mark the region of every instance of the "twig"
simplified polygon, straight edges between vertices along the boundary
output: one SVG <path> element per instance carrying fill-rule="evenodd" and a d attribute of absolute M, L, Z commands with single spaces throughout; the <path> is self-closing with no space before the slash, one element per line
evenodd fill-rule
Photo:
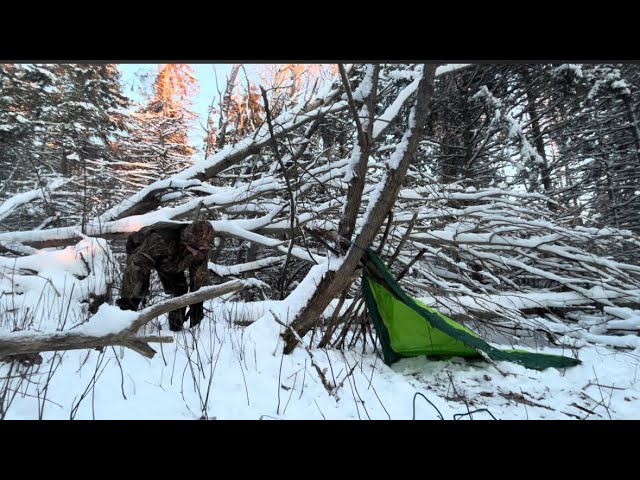
<path fill-rule="evenodd" d="M 285 261 L 279 281 L 280 287 L 280 298 L 284 299 L 284 291 L 286 275 L 291 258 L 291 254 L 294 244 L 296 213 L 295 195 L 292 187 L 286 167 L 280 155 L 278 148 L 278 144 L 274 132 L 266 89 L 261 86 L 260 87 L 265 106 L 266 118 L 271 139 L 275 157 L 281 168 L 289 195 L 290 211 L 290 220 L 289 245 Z"/>
<path fill-rule="evenodd" d="M 390 415 L 380 398 L 374 386 L 373 386 L 370 382 L 369 387 L 372 388 L 375 395 L 378 401 L 382 407 L 386 414 L 389 420 L 391 420 L 391 416 Z"/>
<path fill-rule="evenodd" d="M 281 359 L 279 367 L 278 377 L 277 390 L 277 396 L 278 400 L 277 409 L 277 413 L 279 416 L 279 410 L 280 404 L 281 398 L 280 400 L 281 379 L 281 375 L 284 356 L 284 353 L 281 352 Z"/>
<path fill-rule="evenodd" d="M 96 367 L 94 373 L 77 403 L 73 406 L 70 415 L 70 420 L 74 420 L 80 405 L 89 392 L 94 390 L 97 382 L 106 368 L 110 361 L 109 358 L 101 371 L 100 367 L 105 357 L 105 351 L 103 350 L 98 354 L 98 358 L 96 362 Z M 92 416 L 95 421 L 95 415 L 92 407 Z"/>
<path fill-rule="evenodd" d="M 381 254 L 388 237 L 393 219 L 393 211 L 389 211 L 388 218 L 384 233 L 381 240 L 378 248 L 376 252 L 379 256 Z"/>
<path fill-rule="evenodd" d="M 326 419 L 324 415 L 318 405 L 316 400 L 315 399 L 314 397 L 314 402 L 315 404 L 322 416 L 323 420 L 327 420 Z"/>
<path fill-rule="evenodd" d="M 296 384 L 297 376 L 297 371 L 294 378 L 294 380 L 293 385 L 290 390 L 290 394 L 286 404 L 285 405 L 283 412 L 283 416 L 286 412 L 286 410 L 290 401 Z"/>
<path fill-rule="evenodd" d="M 612 419 L 610 413 L 609 407 L 605 405 L 604 404 L 605 399 L 602 390 L 603 389 L 599 386 L 598 386 L 601 397 L 601 402 L 600 402 L 605 409 L 610 420 Z M 599 385 L 599 381 L 594 367 L 592 365 L 592 367 L 596 381 Z"/>
<path fill-rule="evenodd" d="M 335 397 L 336 396 L 333 388 L 328 381 L 325 375 L 316 362 L 313 354 L 310 349 L 305 343 L 299 335 L 288 325 L 279 320 L 276 314 L 270 309 L 270 312 L 274 318 L 275 321 L 280 325 L 291 332 L 299 343 L 304 346 L 310 358 L 312 364 L 316 370 L 319 376 L 324 387 L 329 394 Z"/>
<path fill-rule="evenodd" d="M 419 252 L 402 270 L 398 275 L 396 279 L 397 282 L 400 281 L 409 270 L 427 251 L 427 250 L 423 248 Z"/>
<path fill-rule="evenodd" d="M 323 350 L 324 353 L 327 358 L 327 362 L 329 365 L 329 369 L 330 369 L 333 381 L 333 385 L 336 385 L 336 376 L 333 369 L 332 363 L 328 354 L 327 349 Z"/>
<path fill-rule="evenodd" d="M 409 238 L 411 232 L 415 224 L 418 214 L 417 210 L 413 216 L 410 222 L 395 251 L 391 257 L 388 263 L 389 269 L 395 261 L 399 254 L 402 250 L 406 242 Z"/>
<path fill-rule="evenodd" d="M 307 368 L 306 367 L 306 363 L 307 359 L 305 359 L 305 363 L 303 373 L 302 386 L 300 394 L 299 399 L 302 397 L 304 390 L 306 375 Z"/>
<path fill-rule="evenodd" d="M 436 411 L 440 420 L 444 420 L 444 418 L 441 413 L 439 409 L 423 394 L 419 392 L 414 393 L 413 402 L 413 415 L 412 419 L 415 420 L 416 418 L 416 408 L 415 410 L 416 403 L 416 399 L 418 395 L 425 399 Z"/>
<path fill-rule="evenodd" d="M 124 399 L 127 400 L 127 398 L 124 389 L 124 376 L 122 366 L 117 353 L 114 347 L 111 347 L 115 357 L 120 370 L 121 376 L 121 391 Z"/>
<path fill-rule="evenodd" d="M 355 377 L 350 377 L 349 374 L 346 378 L 348 379 L 350 384 L 357 395 L 360 402 L 366 414 L 368 419 L 371 419 L 371 416 L 369 414 L 364 401 L 359 393 L 358 389 L 357 388 L 357 383 Z M 347 360 L 346 356 L 343 355 L 343 361 L 344 359 L 346 365 L 349 366 L 348 360 Z M 357 360 L 355 364 L 354 365 L 354 369 L 356 365 L 357 367 Z"/>
<path fill-rule="evenodd" d="M 336 391 L 342 387 L 344 383 L 344 382 L 348 377 L 352 375 L 354 371 L 358 364 L 357 361 L 351 368 L 351 369 L 345 376 L 342 380 L 336 387 Z M 345 362 L 348 366 L 348 362 L 346 362 L 346 358 L 345 357 Z M 344 353 L 343 356 L 344 358 Z"/>

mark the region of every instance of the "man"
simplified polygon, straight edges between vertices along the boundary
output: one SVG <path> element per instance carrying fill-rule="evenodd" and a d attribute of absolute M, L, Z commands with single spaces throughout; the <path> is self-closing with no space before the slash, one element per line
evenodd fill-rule
<path fill-rule="evenodd" d="M 209 279 L 208 264 L 208 254 L 214 238 L 214 230 L 208 221 L 196 221 L 190 224 L 162 222 L 143 228 L 129 237 L 126 246 L 128 257 L 121 292 L 121 298 L 115 303 L 123 310 L 138 310 L 141 302 L 148 294 L 151 270 L 156 269 L 165 292 L 175 297 L 183 295 L 189 291 L 184 272 L 189 269 L 190 289 L 192 293 L 207 284 Z M 172 332 L 182 330 L 186 311 L 185 307 L 169 312 L 169 327 Z M 203 303 L 201 302 L 190 306 L 189 316 L 191 327 L 198 325 L 204 316 Z"/>

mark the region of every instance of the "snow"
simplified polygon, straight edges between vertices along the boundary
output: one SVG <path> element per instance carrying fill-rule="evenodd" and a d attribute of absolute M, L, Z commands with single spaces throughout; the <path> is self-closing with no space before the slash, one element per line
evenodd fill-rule
<path fill-rule="evenodd" d="M 129 327 L 138 314 L 137 312 L 129 311 L 122 311 L 119 307 L 112 305 L 102 304 L 96 314 L 91 317 L 90 321 L 73 330 L 74 333 L 90 336 L 99 336 L 117 333 Z"/>
<path fill-rule="evenodd" d="M 374 65 L 367 65 L 367 68 L 365 76 L 357 89 L 353 94 L 353 98 L 356 102 L 360 101 L 360 102 L 364 101 L 370 95 L 373 85 L 373 81 Z"/>
<path fill-rule="evenodd" d="M 417 78 L 410 84 L 401 91 L 393 102 L 375 122 L 373 128 L 373 137 L 377 138 L 382 132 L 391 122 L 397 115 L 400 109 L 411 95 L 413 93 L 417 90 L 420 78 Z"/>
<path fill-rule="evenodd" d="M 0 325 L 15 330 L 29 329 L 42 332 L 51 332 L 62 328 L 81 324 L 87 319 L 89 306 L 92 301 L 90 294 L 94 293 L 99 294 L 106 292 L 109 284 L 113 283 L 116 263 L 106 241 L 101 239 L 84 238 L 75 245 L 59 250 L 43 251 L 23 257 L 11 258 L 0 257 Z"/>
<path fill-rule="evenodd" d="M 288 325 L 307 304 L 324 275 L 341 267 L 344 257 L 314 255 L 298 246 L 290 252 L 294 257 L 316 263 L 284 301 L 241 302 L 233 293 L 205 303 L 206 317 L 199 327 L 180 333 L 168 332 L 166 314 L 145 326 L 138 334 L 172 336 L 175 343 L 150 345 L 159 352 L 151 360 L 123 347 L 42 353 L 42 365 L 17 367 L 26 375 L 9 374 L 9 365 L 0 362 L 0 410 L 12 419 L 55 418 L 107 419 L 435 419 L 438 413 L 416 394 L 425 395 L 447 419 L 483 407 L 490 411 L 473 414 L 474 419 L 612 418 L 625 419 L 640 418 L 640 381 L 637 376 L 640 347 L 640 310 L 611 306 L 610 300 L 624 298 L 628 306 L 640 300 L 637 283 L 622 291 L 619 283 L 607 281 L 618 273 L 640 272 L 640 267 L 617 263 L 609 258 L 593 257 L 576 246 L 561 244 L 569 236 L 580 241 L 622 235 L 619 231 L 580 227 L 568 230 L 513 201 L 513 197 L 545 200 L 541 195 L 497 189 L 477 189 L 454 186 L 401 190 L 400 200 L 417 206 L 418 220 L 439 219 L 444 215 L 467 217 L 411 235 L 414 246 L 427 248 L 429 255 L 455 267 L 464 275 L 471 267 L 439 244 L 456 242 L 461 253 L 525 271 L 570 287 L 573 291 L 504 292 L 492 295 L 474 292 L 439 271 L 421 272 L 416 281 L 431 282 L 448 295 L 422 299 L 448 313 L 484 312 L 503 316 L 506 324 L 524 308 L 591 306 L 597 298 L 601 308 L 567 315 L 569 321 L 527 317 L 521 325 L 554 334 L 555 344 L 531 345 L 520 331 L 487 339 L 499 348 L 514 347 L 579 357 L 584 363 L 574 368 L 536 372 L 507 362 L 489 363 L 456 358 L 434 362 L 419 356 L 386 367 L 370 344 L 343 351 L 296 348 L 291 355 L 282 355 L 282 322 Z M 109 335 L 129 326 L 136 315 L 107 303 L 91 314 L 92 294 L 103 294 L 117 282 L 120 267 L 105 240 L 88 238 L 73 227 L 40 231 L 0 233 L 0 241 L 27 255 L 16 258 L 0 258 L 0 343 L 14 337 L 65 331 L 91 336 Z M 213 271 L 225 277 L 284 263 L 290 243 L 267 236 L 288 229 L 288 203 L 277 196 L 285 186 L 275 174 L 260 178 L 240 177 L 237 187 L 227 188 L 201 183 L 201 173 L 223 170 L 271 140 L 265 125 L 251 137 L 225 149 L 170 178 L 156 182 L 122 202 L 88 225 L 85 234 L 131 232 L 158 221 L 187 218 L 200 202 L 221 214 L 212 224 L 218 233 L 273 247 L 274 256 L 236 265 L 208 264 Z M 330 187 L 351 180 L 359 153 L 357 143 L 350 156 L 309 169 L 301 178 L 300 195 L 321 182 Z M 382 147 L 392 151 L 386 164 L 369 161 L 380 182 L 365 186 L 366 212 L 356 225 L 361 228 L 379 197 L 389 172 L 398 167 L 408 145 L 407 133 L 399 144 Z M 519 141 L 521 159 L 538 155 L 511 114 L 484 86 L 475 97 L 493 108 L 494 122 Z M 373 134 L 377 139 L 418 89 L 420 66 L 411 71 L 393 71 L 391 76 L 405 78 L 407 84 L 374 123 Z M 346 101 L 312 107 L 318 98 L 305 105 L 301 98 L 296 109 L 284 112 L 274 123 L 277 131 L 287 131 L 322 113 L 346 110 Z M 176 207 L 161 206 L 150 213 L 116 220 L 135 204 L 155 197 L 164 202 L 184 196 L 184 189 L 199 196 Z M 325 212 L 337 209 L 343 199 L 331 198 L 299 216 L 300 224 L 336 221 Z M 77 244 L 58 250 L 39 250 L 17 243 L 56 238 L 77 238 Z M 570 264 L 602 270 L 601 283 L 572 278 L 561 269 Z M 22 204 L 41 197 L 38 190 L 0 205 L 0 221 Z M 607 86 L 620 94 L 629 88 L 613 70 L 598 80 L 598 88 Z M 493 196 L 494 203 L 457 208 L 443 207 L 449 200 L 480 200 Z M 366 76 L 353 95 L 364 100 L 372 86 L 373 67 L 368 65 Z M 518 287 L 498 273 L 482 272 L 492 283 Z M 524 254 L 512 258 L 503 252 L 520 249 L 538 256 L 531 266 Z M 467 65 L 444 65 L 436 71 L 439 76 Z M 413 211 L 400 209 L 394 220 L 411 219 Z M 324 313 L 325 319 L 339 305 L 335 298 Z M 10 385 L 16 396 L 2 396 L 2 387 Z M 570 65 L 556 71 L 571 70 L 577 78 L 583 74 Z M 248 280 L 258 290 L 267 286 L 256 280 Z M 240 210 L 252 218 L 233 218 Z M 426 270 L 429 260 L 412 268 Z M 404 226 L 390 234 L 402 234 Z M 366 105 L 360 115 L 367 117 Z"/>
<path fill-rule="evenodd" d="M 251 262 L 227 266 L 228 265 L 220 265 L 209 262 L 208 266 L 210 270 L 219 275 L 222 276 L 238 275 L 244 272 L 254 270 L 276 264 L 284 264 L 286 256 L 280 256 L 278 257 L 267 257 Z"/>
<path fill-rule="evenodd" d="M 19 206 L 30 202 L 39 198 L 44 198 L 44 195 L 47 190 L 51 191 L 60 187 L 66 183 L 68 179 L 59 178 L 52 181 L 45 187 L 14 195 L 0 205 L 0 221 L 7 217 Z"/>
<path fill-rule="evenodd" d="M 447 73 L 451 73 L 465 68 L 470 66 L 474 64 L 447 64 L 445 65 L 437 66 L 435 74 L 436 77 Z"/>
<path fill-rule="evenodd" d="M 403 138 L 389 158 L 388 165 L 391 170 L 396 170 L 399 166 L 401 161 L 404 156 L 409 144 L 409 135 L 405 134 Z"/>
<path fill-rule="evenodd" d="M 149 196 L 149 194 L 158 190 L 175 188 L 176 189 L 185 189 L 187 188 L 201 185 L 201 182 L 193 179 L 187 180 L 172 178 L 154 182 L 154 183 L 137 192 L 103 214 L 98 219 L 94 220 L 96 224 L 101 224 L 114 219 L 120 214 L 132 206 Z"/>
<path fill-rule="evenodd" d="M 640 419 L 640 382 L 637 376 L 638 361 L 634 356 L 601 347 L 587 347 L 579 350 L 583 365 L 563 370 L 532 371 L 511 363 L 499 362 L 497 367 L 487 363 L 456 358 L 445 361 L 430 361 L 422 357 L 405 359 L 387 368 L 373 352 L 313 351 L 314 358 L 332 388 L 332 395 L 326 391 L 306 351 L 299 347 L 290 355 L 282 355 L 279 335 L 283 329 L 273 321 L 260 321 L 248 327 L 237 327 L 224 318 L 208 318 L 196 331 L 175 334 L 175 343 L 155 347 L 159 354 L 149 360 L 131 351 L 117 347 L 104 350 L 70 351 L 56 354 L 61 361 L 50 382 L 43 412 L 44 419 L 69 419 L 83 392 L 91 385 L 94 372 L 104 369 L 94 388 L 92 397 L 81 402 L 72 418 L 79 419 L 253 419 L 349 419 L 438 419 L 438 413 L 421 397 L 413 399 L 419 392 L 436 406 L 444 418 L 450 420 L 454 415 L 485 408 L 497 419 Z M 24 385 L 8 410 L 7 419 L 38 419 L 39 396 L 35 385 Z M 43 364 L 33 368 L 46 374 L 32 377 L 32 381 L 43 383 L 54 355 L 45 352 Z M 491 420 L 488 412 L 477 412 L 472 419 Z M 569 353 L 556 349 L 547 349 L 552 353 Z"/>
<path fill-rule="evenodd" d="M 556 76 L 560 76 L 566 72 L 572 72 L 575 77 L 579 78 L 583 78 L 583 72 L 581 66 L 576 64 L 563 64 L 556 68 L 552 71 L 552 75 Z"/>
<path fill-rule="evenodd" d="M 406 419 L 438 419 L 438 413 L 417 394 L 426 396 L 447 420 L 480 408 L 490 411 L 473 413 L 475 419 L 570 419 L 640 419 L 640 379 L 637 374 L 640 337 L 629 335 L 615 337 L 596 333 L 583 333 L 582 345 L 577 354 L 584 364 L 564 370 L 549 369 L 539 372 L 506 362 L 491 363 L 455 358 L 433 362 L 423 357 L 406 359 L 386 367 L 370 345 L 346 351 L 312 349 L 311 355 L 300 346 L 289 355 L 282 355 L 282 327 L 273 318 L 273 314 L 286 324 L 305 306 L 323 275 L 340 267 L 342 258 L 331 255 L 314 267 L 286 300 L 245 303 L 220 298 L 205 302 L 206 318 L 198 328 L 176 333 L 168 332 L 166 314 L 146 326 L 139 335 L 173 335 L 175 343 L 151 345 L 158 353 L 151 360 L 123 347 L 42 353 L 42 365 L 20 366 L 34 375 L 12 376 L 12 387 L 19 391 L 7 409 L 7 419 L 36 419 L 42 417 L 46 419 Z M 83 335 L 105 335 L 125 329 L 137 315 L 105 303 L 87 320 L 79 292 L 88 278 L 95 292 L 107 286 L 98 282 L 99 278 L 111 279 L 108 268 L 110 255 L 105 241 L 84 238 L 75 246 L 16 259 L 3 259 L 0 265 L 3 299 L 20 297 L 19 308 L 41 311 L 30 329 L 45 332 L 60 330 L 58 310 L 73 309 L 82 322 L 68 322 L 63 329 Z M 580 303 L 584 298 L 573 291 L 554 294 L 492 296 L 484 300 L 511 307 Z M 610 327 L 639 327 L 640 313 L 629 308 L 605 307 Z M 59 293 L 44 314 L 39 296 L 50 283 Z M 16 332 L 6 316 L 0 318 L 0 340 L 28 334 Z M 539 347 L 537 351 L 574 356 L 574 352 L 558 347 Z M 9 364 L 0 362 L 0 378 L 6 380 Z M 325 374 L 328 392 L 311 361 Z M 579 344 L 581 339 L 567 336 L 565 343 Z M 558 330 L 558 334 L 573 335 L 572 327 Z M 8 283 L 8 270 L 21 271 Z M 81 400 L 88 388 L 94 400 Z M 324 314 L 329 316 L 337 304 L 335 300 Z M 86 265 L 94 265 L 92 275 L 87 276 Z M 101 372 L 95 386 L 93 379 L 96 370 Z M 44 390 L 50 369 L 54 372 Z M 22 284 L 23 292 L 17 292 L 16 283 Z M 636 350 L 613 350 L 613 346 Z M 498 348 L 512 347 L 494 342 Z"/>
<path fill-rule="evenodd" d="M 619 320 L 609 320 L 607 323 L 608 328 L 612 329 L 629 330 L 640 330 L 640 312 L 631 309 L 626 307 L 604 307 L 605 312 L 621 319 Z"/>
<path fill-rule="evenodd" d="M 627 96 L 631 93 L 626 82 L 620 78 L 621 74 L 618 69 L 611 69 L 606 67 L 595 70 L 603 77 L 594 81 L 592 87 L 587 95 L 587 99 L 591 100 L 597 96 L 601 89 L 607 85 L 619 95 L 623 96 Z"/>
<path fill-rule="evenodd" d="M 351 155 L 349 159 L 345 174 L 343 178 L 344 182 L 350 182 L 355 174 L 355 169 L 357 166 L 359 159 L 361 155 L 361 152 L 359 144 L 354 144 Z"/>

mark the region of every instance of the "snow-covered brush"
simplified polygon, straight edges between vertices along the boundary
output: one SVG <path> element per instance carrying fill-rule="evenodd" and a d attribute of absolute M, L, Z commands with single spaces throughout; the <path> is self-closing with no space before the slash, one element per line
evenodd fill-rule
<path fill-rule="evenodd" d="M 29 330 L 38 331 L 52 331 L 73 328 L 86 321 L 92 313 L 96 312 L 100 304 L 108 301 L 111 294 L 111 288 L 115 280 L 118 265 L 106 240 L 84 237 L 78 243 L 60 250 L 43 251 L 16 258 L 0 257 L 0 329 L 7 331 Z"/>
<path fill-rule="evenodd" d="M 59 250 L 44 251 L 17 258 L 0 257 L 0 351 L 0 358 L 10 355 L 34 353 L 45 351 L 90 348 L 111 345 L 125 345 L 147 356 L 153 356 L 154 351 L 145 345 L 149 341 L 168 342 L 171 338 L 149 339 L 136 336 L 141 327 L 155 318 L 174 309 L 247 288 L 263 286 L 261 282 L 249 280 L 238 280 L 205 288 L 179 298 L 163 301 L 138 312 L 124 312 L 111 305 L 112 288 L 119 270 L 119 266 L 106 240 L 91 238 L 77 232 L 83 239 L 75 245 Z"/>

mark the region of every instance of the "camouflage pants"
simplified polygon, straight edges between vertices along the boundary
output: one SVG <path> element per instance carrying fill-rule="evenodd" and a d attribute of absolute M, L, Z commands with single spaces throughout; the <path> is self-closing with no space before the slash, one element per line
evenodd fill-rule
<path fill-rule="evenodd" d="M 154 262 L 152 258 L 142 252 L 134 252 L 128 257 L 122 284 L 121 298 L 126 300 L 133 309 L 137 310 L 141 302 L 149 293 L 151 271 L 154 269 Z M 169 273 L 158 271 L 158 275 L 163 287 L 164 291 L 174 297 L 183 295 L 187 293 L 189 289 L 184 273 Z M 185 318 L 186 307 L 169 312 L 169 326 L 172 331 L 176 331 L 182 329 Z"/>

